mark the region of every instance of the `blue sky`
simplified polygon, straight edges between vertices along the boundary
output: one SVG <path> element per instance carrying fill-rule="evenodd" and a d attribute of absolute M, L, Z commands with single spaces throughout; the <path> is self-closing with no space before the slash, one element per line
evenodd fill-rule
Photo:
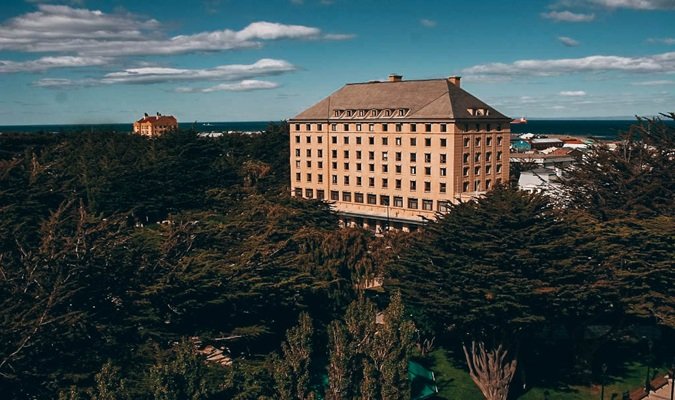
<path fill-rule="evenodd" d="M 509 116 L 567 118 L 647 115 L 675 111 L 675 0 L 489 0 L 477 1 L 421 0 L 417 1 L 331 0 L 148 0 L 142 1 L 120 0 L 4 0 L 0 13 L 0 125 L 19 124 L 123 123 L 135 120 L 145 112 L 177 115 L 179 121 L 231 121 L 288 119 L 348 82 L 386 79 L 388 73 L 399 73 L 409 80 L 462 75 L 462 86 Z"/>

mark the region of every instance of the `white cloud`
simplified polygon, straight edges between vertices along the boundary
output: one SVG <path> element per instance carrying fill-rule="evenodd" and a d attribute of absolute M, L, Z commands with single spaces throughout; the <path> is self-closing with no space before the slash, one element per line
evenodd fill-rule
<path fill-rule="evenodd" d="M 37 11 L 25 14 L 11 19 L 0 25 L 0 50 L 28 52 L 74 53 L 80 55 L 117 57 L 143 55 L 168 55 L 210 51 L 213 52 L 256 47 L 261 47 L 263 41 L 287 39 L 298 40 L 322 39 L 333 40 L 343 40 L 353 37 L 345 34 L 332 34 L 324 35 L 319 28 L 300 25 L 292 25 L 263 21 L 254 22 L 238 31 L 228 29 L 167 37 L 161 30 L 162 26 L 158 21 L 127 13 L 119 13 L 111 14 L 100 11 L 52 5 L 40 4 Z"/>
<path fill-rule="evenodd" d="M 33 72 L 41 72 L 49 69 L 78 67 L 97 66 L 105 65 L 110 62 L 110 58 L 100 57 L 87 57 L 65 56 L 60 56 L 56 57 L 43 57 L 39 59 L 19 62 L 4 60 L 0 60 L 0 73 Z"/>
<path fill-rule="evenodd" d="M 464 75 L 513 77 L 519 75 L 542 76 L 556 76 L 566 74 L 592 72 L 603 72 L 618 71 L 640 73 L 670 73 L 675 72 L 675 51 L 651 56 L 637 57 L 609 56 L 597 55 L 580 58 L 537 60 L 519 60 L 509 64 L 503 63 L 495 63 L 472 66 L 463 70 Z"/>
<path fill-rule="evenodd" d="M 357 36 L 354 34 L 325 34 L 322 39 L 329 40 L 336 40 L 334 41 L 349 40 L 353 39 Z"/>
<path fill-rule="evenodd" d="M 429 19 L 424 18 L 419 21 L 422 26 L 429 28 L 433 28 L 437 26 L 437 21 Z"/>
<path fill-rule="evenodd" d="M 654 80 L 652 81 L 651 81 L 632 82 L 631 85 L 638 86 L 655 86 L 674 85 L 675 81 L 669 80 Z"/>
<path fill-rule="evenodd" d="M 50 78 L 38 80 L 34 85 L 40 87 L 60 88 L 118 84 L 150 84 L 195 81 L 246 81 L 257 77 L 278 75 L 296 70 L 295 66 L 285 60 L 269 59 L 262 59 L 252 64 L 241 64 L 223 65 L 208 69 L 183 69 L 152 66 L 128 69 L 121 71 L 109 73 L 98 79 L 87 79 L 75 80 Z"/>
<path fill-rule="evenodd" d="M 267 90 L 277 88 L 280 86 L 278 83 L 269 81 L 257 80 L 245 80 L 235 83 L 224 83 L 210 87 L 204 88 L 186 88 L 184 87 L 175 89 L 177 92 L 186 93 L 207 93 L 219 91 L 233 91 L 238 92 L 242 91 Z"/>
<path fill-rule="evenodd" d="M 641 10 L 658 10 L 675 9 L 675 0 L 588 0 L 592 3 L 609 8 L 623 8 Z"/>
<path fill-rule="evenodd" d="M 540 15 L 544 18 L 549 19 L 560 22 L 590 22 L 594 20 L 596 15 L 590 14 L 575 13 L 565 10 L 567 11 L 552 11 L 547 13 L 543 13 Z"/>
<path fill-rule="evenodd" d="M 650 43 L 659 43 L 669 45 L 674 45 L 675 43 L 675 38 L 651 38 L 647 40 Z"/>
<path fill-rule="evenodd" d="M 587 93 L 585 91 L 579 90 L 577 91 L 562 91 L 558 94 L 561 96 L 568 97 L 581 97 L 586 96 Z"/>
<path fill-rule="evenodd" d="M 564 45 L 568 47 L 575 47 L 579 45 L 580 43 L 576 40 L 572 38 L 564 36 L 559 36 L 557 39 Z"/>

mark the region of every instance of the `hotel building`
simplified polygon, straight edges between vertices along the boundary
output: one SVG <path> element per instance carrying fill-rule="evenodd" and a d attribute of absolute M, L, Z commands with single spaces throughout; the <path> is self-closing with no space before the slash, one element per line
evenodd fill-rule
<path fill-rule="evenodd" d="M 409 229 L 435 217 L 435 211 L 444 212 L 448 204 L 472 198 L 509 179 L 510 119 L 461 88 L 459 77 L 406 81 L 399 75 L 390 75 L 388 81 L 348 84 L 290 120 L 291 196 L 330 201 L 346 225 L 356 224 L 379 231 L 390 228 Z"/>
<path fill-rule="evenodd" d="M 133 132 L 145 136 L 157 136 L 172 131 L 178 131 L 178 124 L 177 120 L 174 116 L 157 114 L 156 116 L 149 116 L 146 112 L 143 118 L 133 123 Z"/>

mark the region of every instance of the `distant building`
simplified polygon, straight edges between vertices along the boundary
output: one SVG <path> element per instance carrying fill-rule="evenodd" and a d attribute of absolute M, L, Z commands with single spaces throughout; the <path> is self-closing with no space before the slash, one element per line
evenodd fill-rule
<path fill-rule="evenodd" d="M 562 148 L 555 148 L 555 150 L 547 152 L 540 152 L 510 153 L 510 161 L 514 163 L 519 163 L 527 165 L 537 165 L 538 167 L 549 168 L 554 168 L 565 169 L 580 161 L 583 154 L 582 152 L 576 149 Z"/>
<path fill-rule="evenodd" d="M 346 225 L 359 225 L 379 231 L 391 228 L 408 229 L 436 216 L 435 212 L 445 212 L 448 204 L 472 198 L 509 179 L 510 119 L 460 87 L 460 77 L 404 81 L 400 75 L 390 75 L 389 80 L 348 84 L 290 120 L 291 195 L 298 197 L 330 201 Z"/>
<path fill-rule="evenodd" d="M 562 172 L 559 168 L 537 168 L 535 169 L 521 172 L 518 183 L 520 189 L 525 191 L 534 192 L 547 192 L 550 194 L 554 194 L 560 190 L 560 176 Z"/>
<path fill-rule="evenodd" d="M 154 116 L 149 116 L 146 112 L 143 118 L 133 123 L 133 131 L 134 133 L 146 136 L 156 136 L 161 135 L 167 132 L 178 130 L 178 124 L 177 120 L 174 116 L 166 115 L 162 115 L 158 113 Z"/>

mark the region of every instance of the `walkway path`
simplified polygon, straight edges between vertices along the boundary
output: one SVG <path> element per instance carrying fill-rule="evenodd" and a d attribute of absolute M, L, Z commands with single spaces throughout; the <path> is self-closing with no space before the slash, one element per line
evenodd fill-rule
<path fill-rule="evenodd" d="M 652 400 L 670 400 L 671 387 L 673 384 L 673 379 L 669 379 L 669 383 L 661 388 L 653 392 L 650 392 L 649 396 L 645 399 Z"/>

